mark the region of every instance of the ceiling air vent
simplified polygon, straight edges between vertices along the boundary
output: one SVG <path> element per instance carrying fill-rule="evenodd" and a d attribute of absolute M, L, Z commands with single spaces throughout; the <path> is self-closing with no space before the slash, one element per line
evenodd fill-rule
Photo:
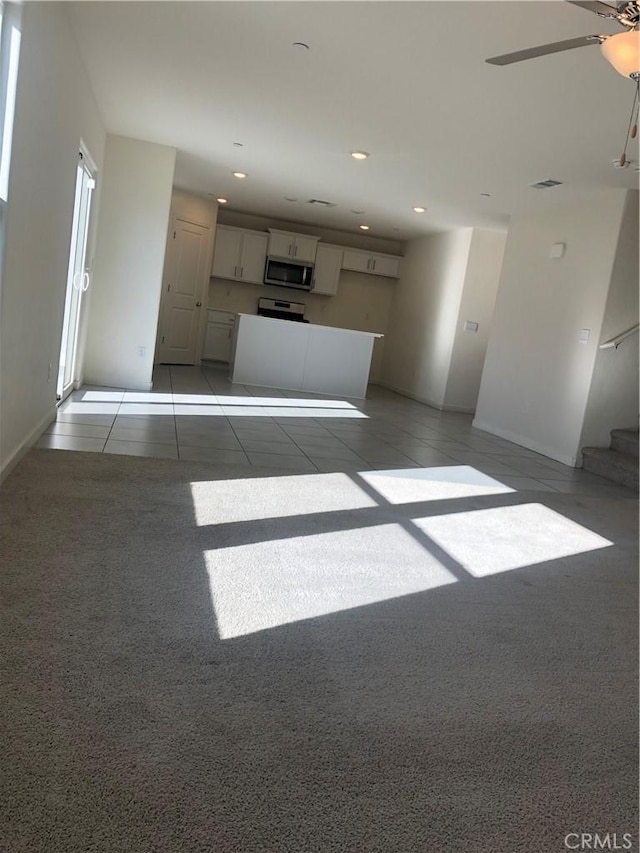
<path fill-rule="evenodd" d="M 325 200 L 315 199 L 311 199 L 307 201 L 310 204 L 316 205 L 327 208 L 333 208 L 337 206 L 337 204 Z"/>
<path fill-rule="evenodd" d="M 554 179 L 545 179 L 547 180 L 542 180 L 531 185 L 530 184 L 531 188 L 540 189 L 544 189 L 554 187 L 562 184 L 563 183 Z"/>

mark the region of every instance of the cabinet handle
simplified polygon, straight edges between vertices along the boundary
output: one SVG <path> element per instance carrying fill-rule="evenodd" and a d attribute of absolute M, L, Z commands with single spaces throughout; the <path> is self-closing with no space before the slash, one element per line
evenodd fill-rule
<path fill-rule="evenodd" d="M 237 278 L 237 266 L 234 266 L 234 278 Z"/>
<path fill-rule="evenodd" d="M 372 270 L 375 271 L 376 266 L 376 262 L 375 258 L 373 259 L 372 260 Z"/>
<path fill-rule="evenodd" d="M 241 265 L 240 272 L 240 278 L 241 278 L 245 277 L 243 275 L 243 268 Z"/>
<path fill-rule="evenodd" d="M 200 307 L 202 306 L 202 302 L 200 301 L 196 302 L 195 305 L 196 307 Z"/>
<path fill-rule="evenodd" d="M 367 264 L 367 270 L 369 271 L 371 267 L 371 258 L 369 258 Z"/>
<path fill-rule="evenodd" d="M 297 257 L 297 245 L 294 245 L 293 250 L 293 256 L 296 257 Z"/>

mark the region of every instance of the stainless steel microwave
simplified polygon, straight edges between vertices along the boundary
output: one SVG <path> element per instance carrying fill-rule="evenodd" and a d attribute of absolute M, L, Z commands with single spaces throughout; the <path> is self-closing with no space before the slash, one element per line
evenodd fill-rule
<path fill-rule="evenodd" d="M 310 290 L 313 282 L 313 265 L 309 264 L 296 263 L 268 257 L 266 262 L 264 279 L 264 283 L 279 286 L 304 290 Z"/>

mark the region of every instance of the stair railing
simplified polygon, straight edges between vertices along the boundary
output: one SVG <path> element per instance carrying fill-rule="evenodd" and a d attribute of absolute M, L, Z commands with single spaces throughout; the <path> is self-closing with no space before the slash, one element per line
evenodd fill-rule
<path fill-rule="evenodd" d="M 615 337 L 604 343 L 600 344 L 600 349 L 604 349 L 613 347 L 617 349 L 621 342 L 628 337 L 640 329 L 640 324 L 637 324 L 632 327 L 621 333 Z"/>

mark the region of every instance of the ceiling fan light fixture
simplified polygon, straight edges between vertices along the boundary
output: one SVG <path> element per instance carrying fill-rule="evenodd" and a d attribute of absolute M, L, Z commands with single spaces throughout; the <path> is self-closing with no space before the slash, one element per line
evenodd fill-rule
<path fill-rule="evenodd" d="M 623 76 L 635 79 L 640 75 L 640 31 L 636 29 L 610 36 L 601 43 L 601 52 L 614 69 Z"/>

